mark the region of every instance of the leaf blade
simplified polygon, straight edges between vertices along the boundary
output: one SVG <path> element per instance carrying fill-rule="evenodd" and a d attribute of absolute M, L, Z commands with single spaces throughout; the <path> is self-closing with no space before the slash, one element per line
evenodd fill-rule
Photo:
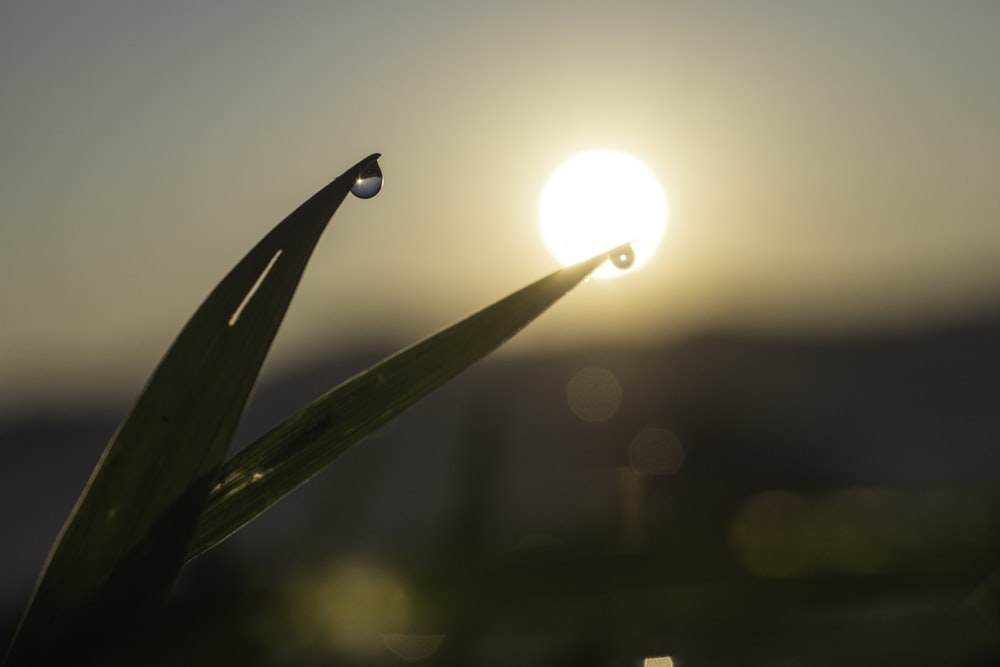
<path fill-rule="evenodd" d="M 175 578 L 256 377 L 320 235 L 356 180 L 361 169 L 379 157 L 374 153 L 343 173 L 292 212 L 244 256 L 200 305 L 161 360 L 134 406 L 108 444 L 78 502 L 53 546 L 8 654 L 8 663 L 36 661 L 57 649 L 67 653 L 89 642 L 95 624 L 126 618 Z"/>
<path fill-rule="evenodd" d="M 338 456 L 417 401 L 505 342 L 587 277 L 607 259 L 607 252 L 554 272 L 440 332 L 392 356 L 338 386 L 257 440 L 223 465 L 219 483 L 212 492 L 187 556 L 189 560 L 212 548 L 328 465 Z"/>

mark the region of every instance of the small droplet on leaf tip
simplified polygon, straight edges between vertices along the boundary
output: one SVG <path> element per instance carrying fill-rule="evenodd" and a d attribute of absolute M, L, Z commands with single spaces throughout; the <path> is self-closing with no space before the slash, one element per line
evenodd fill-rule
<path fill-rule="evenodd" d="M 354 184 L 351 188 L 351 193 L 357 197 L 363 199 L 368 199 L 373 197 L 379 193 L 382 187 L 383 181 L 383 174 L 377 160 L 374 160 L 361 169 Z"/>
<path fill-rule="evenodd" d="M 631 244 L 627 243 L 612 250 L 609 254 L 609 259 L 618 269 L 627 269 L 632 266 L 635 260 L 635 255 Z"/>

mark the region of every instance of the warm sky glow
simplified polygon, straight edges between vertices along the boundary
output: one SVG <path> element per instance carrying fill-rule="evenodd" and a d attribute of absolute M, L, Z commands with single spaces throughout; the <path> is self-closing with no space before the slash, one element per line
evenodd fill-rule
<path fill-rule="evenodd" d="M 698 330 L 750 328 L 784 333 L 875 330 L 969 314 L 1000 300 L 999 116 L 1000 3 L 822 2 L 633 2 L 574 5 L 512 1 L 487 5 L 433 0 L 416 3 L 87 2 L 57 4 L 24 0 L 0 3 L 0 80 L 5 96 L 0 122 L 0 299 L 5 317 L 0 343 L 0 405 L 106 392 L 133 396 L 185 321 L 220 278 L 263 234 L 348 165 L 378 150 L 387 185 L 375 198 L 346 202 L 320 241 L 270 356 L 274 364 L 350 352 L 375 340 L 404 345 L 441 328 L 557 267 L 539 233 L 539 192 L 559 164 L 581 151 L 603 147 L 636 156 L 651 169 L 669 197 L 669 230 L 652 255 L 638 246 L 636 280 L 592 281 L 520 334 L 512 345 L 600 342 L 656 341 Z M 608 194 L 607 208 L 620 224 L 638 199 L 629 185 L 610 186 L 603 180 L 584 194 Z"/>
<path fill-rule="evenodd" d="M 630 270 L 638 269 L 649 260 L 664 235 L 668 211 L 666 198 L 655 176 L 649 168 L 636 157 L 616 151 L 592 150 L 575 155 L 559 166 L 546 183 L 539 200 L 539 220 L 543 240 L 550 251 L 562 262 L 567 265 L 629 242 L 635 252 L 635 261 Z M 595 277 L 610 277 L 622 274 L 621 270 L 608 263 L 595 272 Z"/>

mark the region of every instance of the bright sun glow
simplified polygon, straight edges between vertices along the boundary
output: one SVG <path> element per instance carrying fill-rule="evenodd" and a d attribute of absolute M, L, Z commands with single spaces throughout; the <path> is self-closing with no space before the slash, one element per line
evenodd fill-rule
<path fill-rule="evenodd" d="M 578 154 L 564 162 L 549 178 L 542 192 L 539 203 L 539 219 L 543 240 L 551 252 L 562 262 L 568 265 L 630 241 L 636 255 L 633 269 L 647 262 L 664 236 L 669 208 L 664 193 L 652 171 L 641 161 L 630 155 L 613 151 L 595 150 Z M 609 262 L 593 274 L 599 278 L 619 275 L 621 271 Z"/>

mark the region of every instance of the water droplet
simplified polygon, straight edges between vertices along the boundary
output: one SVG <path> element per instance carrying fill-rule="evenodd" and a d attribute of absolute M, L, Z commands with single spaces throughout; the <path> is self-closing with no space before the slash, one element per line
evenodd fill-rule
<path fill-rule="evenodd" d="M 635 260 L 635 255 L 631 244 L 625 244 L 609 252 L 609 258 L 614 265 L 620 269 L 626 269 L 632 266 Z"/>
<path fill-rule="evenodd" d="M 355 183 L 351 189 L 351 193 L 357 197 L 363 199 L 368 199 L 374 197 L 381 190 L 383 182 L 383 176 L 382 171 L 377 161 L 373 160 L 361 169 Z"/>

